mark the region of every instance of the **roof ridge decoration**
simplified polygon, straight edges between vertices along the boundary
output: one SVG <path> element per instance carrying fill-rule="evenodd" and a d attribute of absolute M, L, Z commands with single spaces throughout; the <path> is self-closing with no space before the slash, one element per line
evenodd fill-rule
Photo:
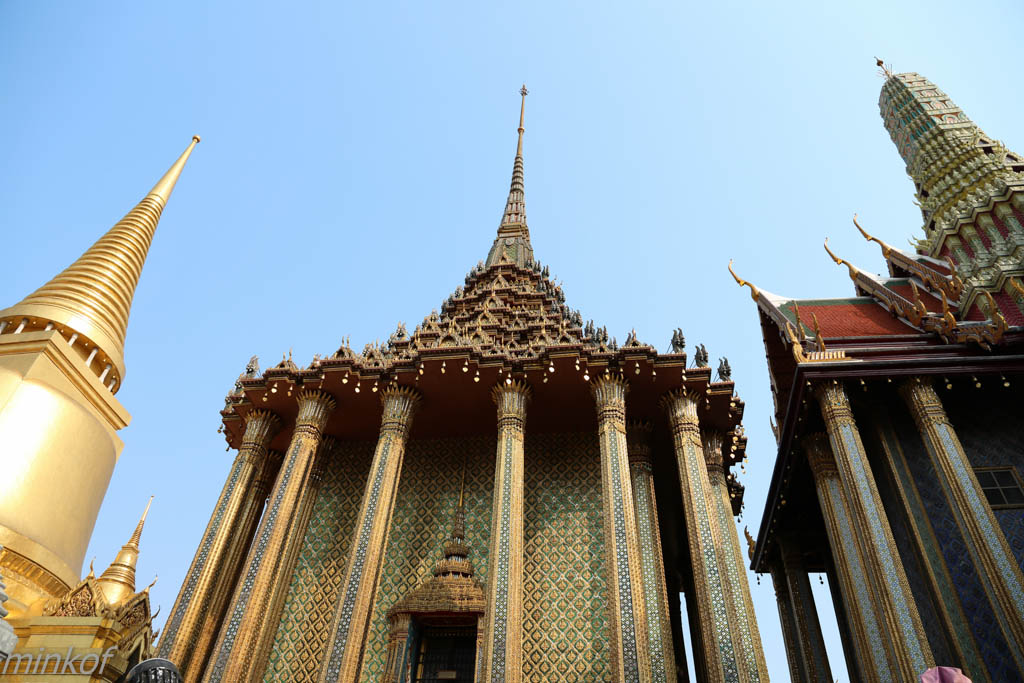
<path fill-rule="evenodd" d="M 963 291 L 963 282 L 958 276 L 954 265 L 948 255 L 946 259 L 950 268 L 950 275 L 946 276 L 928 264 L 919 261 L 879 239 L 869 234 L 858 222 L 858 214 L 854 213 L 853 222 L 856 228 L 867 241 L 877 243 L 881 248 L 883 257 L 886 261 L 891 275 L 896 276 L 896 269 L 902 269 L 919 278 L 926 287 L 933 291 L 943 291 L 953 302 L 959 302 Z"/>
<path fill-rule="evenodd" d="M 533 250 L 531 246 L 525 206 L 523 156 L 522 149 L 524 128 L 525 98 L 529 92 L 524 84 L 520 90 L 521 100 L 521 107 L 516 154 L 514 160 L 512 178 L 506 205 L 496 238 L 488 254 L 486 262 L 487 267 L 506 262 L 524 266 L 533 259 Z"/>
<path fill-rule="evenodd" d="M 893 315 L 926 332 L 936 332 L 946 343 L 961 343 L 974 342 L 987 349 L 1000 341 L 1009 326 L 990 293 L 983 290 L 982 295 L 986 298 L 988 321 L 972 321 L 960 320 L 950 304 L 946 288 L 938 287 L 942 305 L 942 315 L 929 312 L 920 297 L 916 284 L 911 280 L 912 300 L 878 280 L 862 272 L 850 263 L 836 255 L 828 246 L 827 237 L 824 244 L 825 250 L 836 263 L 847 267 L 851 279 L 857 287 L 885 308 Z"/>

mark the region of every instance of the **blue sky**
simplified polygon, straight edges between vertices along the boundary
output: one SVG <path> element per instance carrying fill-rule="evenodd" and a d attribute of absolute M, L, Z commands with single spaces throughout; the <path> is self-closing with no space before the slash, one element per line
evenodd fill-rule
<path fill-rule="evenodd" d="M 826 235 L 837 252 L 871 272 L 883 268 L 879 253 L 855 233 L 849 218 L 858 211 L 866 229 L 897 246 L 918 235 L 921 222 L 902 163 L 879 118 L 875 56 L 932 79 L 988 133 L 1023 152 L 1022 95 L 1014 74 L 1023 9 L 1012 2 L 806 3 L 515 3 L 5 3 L 0 6 L 0 69 L 6 164 L 0 165 L 0 307 L 14 303 L 73 260 L 141 198 L 196 133 L 203 136 L 164 215 L 135 297 L 127 344 L 127 376 L 119 397 L 134 417 L 88 552 L 104 567 L 129 535 L 149 495 L 155 494 L 138 570 L 140 585 L 161 574 L 152 596 L 166 618 L 231 461 L 217 429 L 222 398 L 253 353 L 267 366 L 291 348 L 298 362 L 335 349 L 346 334 L 356 347 L 390 334 L 398 320 L 415 323 L 443 301 L 490 246 L 504 206 L 511 171 L 520 84 L 529 86 L 525 146 L 526 200 L 535 254 L 563 281 L 569 304 L 622 340 L 631 328 L 662 350 L 676 326 L 716 358 L 728 355 L 746 410 L 750 457 L 743 524 L 756 531 L 774 459 L 770 391 L 755 308 L 725 271 L 731 257 L 740 275 L 775 293 L 805 297 L 848 296 L 853 286 L 820 248 Z M 770 579 L 752 587 L 772 677 L 785 681 L 787 673 Z M 824 593 L 819 600 L 836 678 L 847 679 Z"/>

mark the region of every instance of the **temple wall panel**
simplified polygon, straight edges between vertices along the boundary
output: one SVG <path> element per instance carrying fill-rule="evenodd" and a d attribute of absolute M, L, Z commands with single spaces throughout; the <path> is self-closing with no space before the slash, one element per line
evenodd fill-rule
<path fill-rule="evenodd" d="M 527 434 L 525 455 L 524 530 L 523 680 L 535 683 L 550 681 L 602 681 L 610 677 L 601 513 L 600 456 L 596 432 L 575 434 Z M 466 466 L 465 504 L 467 540 L 478 579 L 485 583 L 493 488 L 494 444 L 492 436 L 410 441 L 405 458 L 360 680 L 378 682 L 386 665 L 387 610 L 430 575 L 449 532 L 465 458 Z M 265 681 L 314 681 L 326 654 L 326 643 L 362 491 L 373 454 L 373 442 L 344 444 L 326 471 L 274 643 Z"/>
<path fill-rule="evenodd" d="M 525 456 L 524 527 L 524 604 L 523 681 L 527 683 L 603 681 L 611 679 L 603 546 L 600 454 L 596 432 L 581 434 L 527 434 Z"/>
<path fill-rule="evenodd" d="M 452 518 L 457 505 L 464 459 L 466 471 L 465 492 L 466 538 L 477 579 L 486 582 L 487 556 L 490 528 L 495 454 L 493 438 L 483 437 L 410 440 L 404 458 L 387 547 L 362 668 L 361 681 L 376 683 L 381 680 L 386 666 L 388 629 L 387 612 L 396 602 L 418 586 L 428 577 L 441 557 L 441 550 L 451 531 Z"/>
<path fill-rule="evenodd" d="M 898 483 L 893 478 L 895 473 L 892 467 L 883 462 L 888 456 L 880 441 L 881 437 L 879 430 L 883 425 L 876 414 L 870 411 L 858 411 L 857 420 L 862 426 L 862 435 L 884 508 L 895 538 L 900 557 L 934 657 L 936 662 L 956 662 L 949 640 L 945 634 L 935 597 L 929 589 L 926 567 L 922 566 L 923 561 L 918 552 L 920 545 L 900 498 Z M 895 403 L 891 407 L 893 411 L 903 407 Z"/>
<path fill-rule="evenodd" d="M 1023 396 L 1013 383 L 1010 388 L 994 387 L 995 377 L 988 380 L 990 388 L 981 390 L 961 389 L 957 391 L 941 391 L 940 395 L 947 408 L 947 413 L 973 467 L 1015 467 L 1018 477 L 1024 480 L 1024 412 L 1021 408 Z M 1024 569 L 1024 507 L 995 509 L 995 516 L 1005 535 L 1011 550 L 1019 565 Z"/>
<path fill-rule="evenodd" d="M 297 683 L 314 682 L 324 658 L 336 600 L 345 571 L 351 536 L 374 449 L 374 442 L 345 442 L 338 447 L 333 461 L 327 465 L 283 610 L 280 624 L 272 648 L 264 680 L 268 683 L 287 680 Z"/>

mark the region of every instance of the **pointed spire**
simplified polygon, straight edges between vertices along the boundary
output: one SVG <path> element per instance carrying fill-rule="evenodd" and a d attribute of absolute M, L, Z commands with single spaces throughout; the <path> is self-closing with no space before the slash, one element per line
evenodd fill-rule
<path fill-rule="evenodd" d="M 84 342 L 94 344 L 99 350 L 98 366 L 101 370 L 108 362 L 112 367 L 111 378 L 118 387 L 124 374 L 123 348 L 133 295 L 161 214 L 188 159 L 200 138 L 194 135 L 191 143 L 167 172 L 140 202 L 76 261 L 46 284 L 14 306 L 0 312 L 0 320 L 23 319 L 52 322 L 73 332 Z"/>
<path fill-rule="evenodd" d="M 510 189 L 497 237 L 488 255 L 486 263 L 488 267 L 507 260 L 522 267 L 533 258 L 533 251 L 530 242 L 525 209 L 524 178 L 522 148 L 524 128 L 525 100 L 528 91 L 524 85 L 521 89 L 521 107 L 517 146 Z"/>
<path fill-rule="evenodd" d="M 96 585 L 101 591 L 111 606 L 116 606 L 135 593 L 135 581 L 137 561 L 140 553 L 140 542 L 143 529 L 153 498 L 151 495 L 145 510 L 129 540 L 121 549 L 111 564 L 96 581 Z"/>
<path fill-rule="evenodd" d="M 464 456 L 462 473 L 458 503 L 453 515 L 452 532 L 444 547 L 442 560 L 438 563 L 433 572 L 435 576 L 448 575 L 457 575 L 472 577 L 474 573 L 473 564 L 468 560 L 469 548 L 465 541 L 465 520 L 464 497 L 466 473 L 466 461 Z"/>

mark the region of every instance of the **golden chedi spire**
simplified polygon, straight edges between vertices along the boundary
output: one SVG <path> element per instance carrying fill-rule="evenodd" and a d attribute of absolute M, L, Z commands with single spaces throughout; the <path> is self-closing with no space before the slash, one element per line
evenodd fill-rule
<path fill-rule="evenodd" d="M 152 495 L 129 540 L 121 549 L 111 564 L 96 581 L 96 585 L 111 606 L 116 606 L 129 597 L 135 594 L 136 567 L 140 551 L 140 542 L 143 528 L 153 499 Z"/>
<path fill-rule="evenodd" d="M 0 312 L 0 322 L 17 325 L 23 320 L 44 325 L 50 323 L 67 328 L 80 339 L 91 342 L 100 352 L 99 365 L 100 372 L 109 363 L 113 372 L 111 387 L 119 386 L 124 374 L 124 343 L 132 300 L 143 266 L 161 214 L 194 147 L 200 140 L 199 136 L 194 136 L 184 152 L 144 198 L 126 215 L 78 259 L 62 272 L 17 304 Z"/>
<path fill-rule="evenodd" d="M 521 99 L 521 107 L 517 147 L 510 189 L 497 237 L 487 257 L 486 265 L 490 266 L 506 261 L 522 266 L 533 260 L 533 252 L 529 236 L 525 208 L 523 157 L 522 151 L 524 127 L 525 99 L 528 92 L 524 84 L 520 91 Z"/>

